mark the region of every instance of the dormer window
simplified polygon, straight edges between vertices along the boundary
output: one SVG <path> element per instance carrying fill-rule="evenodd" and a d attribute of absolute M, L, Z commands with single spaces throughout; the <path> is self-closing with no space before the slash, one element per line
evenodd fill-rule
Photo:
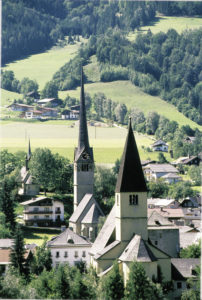
<path fill-rule="evenodd" d="M 129 195 L 129 205 L 138 205 L 138 195 Z"/>

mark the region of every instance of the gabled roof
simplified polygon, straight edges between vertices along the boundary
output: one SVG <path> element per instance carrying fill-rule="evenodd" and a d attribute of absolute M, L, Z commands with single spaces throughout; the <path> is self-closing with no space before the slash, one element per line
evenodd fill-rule
<path fill-rule="evenodd" d="M 156 258 L 145 242 L 141 237 L 140 235 L 135 235 L 125 249 L 119 258 L 122 262 L 123 261 L 131 262 L 129 261 L 146 262 L 150 262 L 158 260 Z"/>
<path fill-rule="evenodd" d="M 162 172 L 171 173 L 178 173 L 179 171 L 173 166 L 169 164 L 150 164 L 146 166 L 142 169 L 150 169 L 151 171 L 156 173 L 160 172 L 164 173 Z"/>
<path fill-rule="evenodd" d="M 115 205 L 114 205 L 105 222 L 96 239 L 93 244 L 90 252 L 95 255 L 97 253 L 102 251 L 105 247 L 110 239 L 114 230 L 115 230 Z"/>
<path fill-rule="evenodd" d="M 174 224 L 165 217 L 160 215 L 157 211 L 153 211 L 148 219 L 148 226 L 169 226 L 173 225 L 174 227 Z"/>
<path fill-rule="evenodd" d="M 73 213 L 69 220 L 69 221 L 75 223 L 73 222 L 77 222 L 79 218 L 83 212 L 83 211 L 91 199 L 92 199 L 93 195 L 94 194 L 85 194 L 85 195 L 80 202 L 76 209 Z"/>
<path fill-rule="evenodd" d="M 45 197 L 33 198 L 30 200 L 20 203 L 22 205 L 27 205 L 40 202 L 46 200 L 46 199 L 55 201 L 51 198 L 49 197 L 47 197 L 43 196 Z M 62 201 L 58 200 L 56 200 L 60 202 Z"/>
<path fill-rule="evenodd" d="M 55 238 L 47 243 L 48 248 L 49 247 L 54 246 L 63 246 L 67 245 L 71 246 L 76 245 L 82 245 L 86 246 L 91 245 L 91 243 L 79 235 L 75 233 L 71 230 L 68 227 L 67 229 Z"/>
<path fill-rule="evenodd" d="M 102 249 L 101 251 L 97 252 L 95 256 L 94 257 L 95 259 L 99 259 L 99 258 L 107 253 L 118 245 L 121 244 L 121 241 L 116 240 L 114 241 Z"/>
<path fill-rule="evenodd" d="M 80 157 L 83 152 L 86 151 L 89 155 L 92 161 L 93 159 L 93 152 L 91 147 L 90 149 L 89 143 L 88 134 L 86 116 L 85 98 L 84 89 L 83 68 L 82 67 L 81 70 L 81 85 L 80 104 L 79 124 L 79 131 L 78 148 L 75 149 L 75 161 L 77 161 Z"/>
<path fill-rule="evenodd" d="M 103 213 L 100 208 L 97 204 L 98 203 L 93 203 L 91 207 L 85 216 L 82 220 L 82 223 L 98 223 L 98 218 L 99 220 L 100 215 L 103 215 Z"/>
<path fill-rule="evenodd" d="M 157 146 L 164 145 L 168 146 L 165 142 L 159 139 L 160 140 L 158 140 L 150 146 L 154 147 Z"/>
<path fill-rule="evenodd" d="M 132 129 L 131 124 L 131 119 L 129 123 L 128 133 L 121 161 L 116 187 L 115 192 L 119 193 L 120 192 L 146 192 L 147 190 L 146 184 L 143 173 L 141 164 L 137 147 Z"/>
<path fill-rule="evenodd" d="M 171 259 L 172 273 L 172 278 L 175 280 L 184 280 L 191 277 L 196 277 L 192 274 L 192 270 L 198 265 L 200 265 L 200 259 L 194 258 L 184 258 L 186 259 L 180 258 L 173 258 Z"/>

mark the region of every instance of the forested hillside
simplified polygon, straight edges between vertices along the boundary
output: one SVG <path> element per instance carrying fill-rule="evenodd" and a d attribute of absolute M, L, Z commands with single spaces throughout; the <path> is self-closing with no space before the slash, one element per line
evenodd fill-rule
<path fill-rule="evenodd" d="M 21 58 L 22 56 L 38 52 L 48 48 L 55 43 L 58 39 L 62 39 L 66 35 L 76 35 L 88 36 L 92 34 L 97 34 L 104 33 L 110 27 L 118 27 L 122 29 L 133 29 L 141 25 L 146 24 L 155 17 L 155 3 L 118 1 L 103 1 L 99 0 L 95 1 L 81 0 L 83 1 L 53 0 L 36 1 L 28 0 L 5 0 L 2 6 L 2 14 L 3 18 L 2 23 L 2 60 L 3 64 L 13 60 Z"/>

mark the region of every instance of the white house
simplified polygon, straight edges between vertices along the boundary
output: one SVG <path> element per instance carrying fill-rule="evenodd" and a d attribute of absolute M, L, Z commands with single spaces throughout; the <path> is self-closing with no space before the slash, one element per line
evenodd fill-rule
<path fill-rule="evenodd" d="M 163 179 L 169 184 L 175 183 L 181 181 L 182 181 L 182 177 L 174 173 L 169 173 L 161 177 Z"/>
<path fill-rule="evenodd" d="M 91 248 L 92 244 L 86 239 L 75 233 L 71 230 L 68 227 L 66 230 L 56 237 L 47 243 L 47 247 L 50 249 L 52 258 L 53 266 L 53 267 L 57 267 L 59 264 L 63 264 L 67 263 L 71 266 L 74 266 L 78 264 L 82 261 L 82 262 L 86 263 L 88 267 L 90 263 L 90 257 L 89 252 Z"/>
<path fill-rule="evenodd" d="M 30 200 L 21 203 L 24 207 L 24 220 L 26 225 L 31 226 L 45 226 L 56 225 L 60 225 L 63 220 L 64 222 L 64 205 L 61 201 L 52 199 L 53 198 L 45 197 L 41 197 L 37 198 L 34 198 Z"/>
<path fill-rule="evenodd" d="M 155 151 L 159 151 L 168 152 L 168 144 L 161 140 L 159 140 L 157 141 L 151 145 L 152 150 Z"/>
<path fill-rule="evenodd" d="M 171 174 L 175 174 L 175 175 L 180 172 L 173 166 L 169 164 L 150 164 L 143 167 L 144 174 L 149 181 L 152 180 L 156 180 L 161 177 L 165 175 Z"/>

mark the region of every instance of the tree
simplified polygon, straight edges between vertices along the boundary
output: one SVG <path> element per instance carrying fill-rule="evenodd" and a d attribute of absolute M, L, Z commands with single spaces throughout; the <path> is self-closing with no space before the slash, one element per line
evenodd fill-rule
<path fill-rule="evenodd" d="M 12 266 L 16 268 L 19 272 L 22 275 L 25 271 L 24 262 L 25 264 L 25 256 L 24 258 L 25 253 L 24 240 L 20 225 L 17 225 L 14 237 L 14 244 L 10 254 L 10 257 Z"/>
<path fill-rule="evenodd" d="M 168 192 L 169 197 L 170 197 L 177 200 L 185 198 L 190 196 L 194 196 L 195 193 L 193 189 L 191 189 L 191 184 L 188 182 L 180 182 L 170 185 L 169 190 L 169 194 Z"/>
<path fill-rule="evenodd" d="M 190 166 L 189 171 L 188 169 L 188 174 L 193 182 L 194 184 L 195 185 L 200 186 L 201 182 L 201 170 L 200 166 Z"/>
<path fill-rule="evenodd" d="M 200 272 L 200 266 L 196 266 L 195 270 L 196 276 L 193 278 L 189 278 L 187 281 L 187 286 L 190 288 L 182 292 L 181 300 L 188 300 L 192 299 L 195 300 L 199 300 L 201 299 L 200 294 L 200 279 L 201 281 Z"/>
<path fill-rule="evenodd" d="M 110 300 L 114 299 L 119 300 L 117 299 L 122 299 L 124 295 L 124 288 L 123 279 L 121 275 L 120 275 L 118 262 L 116 261 L 113 265 L 112 270 L 105 276 L 103 276 L 100 282 L 100 286 L 98 288 L 98 299 L 103 299 Z"/>
<path fill-rule="evenodd" d="M 50 271 L 52 268 L 52 261 L 50 249 L 47 249 L 46 245 L 47 243 L 47 238 L 45 238 L 42 245 L 39 247 L 37 247 L 36 253 L 34 259 L 35 257 L 35 262 L 33 267 L 34 271 L 34 273 L 39 274 L 41 274 L 43 270 Z"/>
<path fill-rule="evenodd" d="M 38 89 L 38 83 L 34 80 L 29 79 L 29 78 L 26 77 L 22 79 L 20 83 L 20 92 L 24 95 L 25 95 L 30 92 L 35 91 L 39 90 Z"/>
<path fill-rule="evenodd" d="M 54 153 L 55 165 L 55 172 L 57 172 L 57 176 L 55 177 L 54 186 L 55 190 L 63 193 L 65 192 L 69 193 L 72 192 L 73 184 L 73 173 L 72 166 L 67 158 L 65 158 L 57 153 L 55 155 Z"/>
<path fill-rule="evenodd" d="M 58 88 L 54 81 L 50 81 L 46 83 L 44 88 L 41 93 L 41 98 L 58 98 Z"/>
<path fill-rule="evenodd" d="M 115 109 L 115 113 L 116 119 L 120 124 L 124 124 L 125 117 L 127 112 L 127 108 L 125 104 L 118 104 L 116 108 Z"/>
<path fill-rule="evenodd" d="M 167 161 L 163 153 L 161 151 L 158 155 L 158 162 L 161 163 L 167 163 Z"/>
<path fill-rule="evenodd" d="M 59 299 L 69 299 L 70 297 L 70 286 L 68 274 L 65 271 L 65 267 L 63 266 L 59 266 L 59 268 L 55 271 L 55 275 L 54 278 L 55 278 L 54 282 L 56 298 Z"/>
<path fill-rule="evenodd" d="M 156 198 L 162 198 L 166 197 L 169 189 L 167 184 L 161 179 L 160 179 L 156 181 L 149 181 L 148 184 L 149 193 L 149 197 Z"/>
<path fill-rule="evenodd" d="M 49 149 L 45 148 L 44 149 L 40 148 L 37 148 L 34 152 L 32 156 L 32 158 L 30 166 L 31 173 L 32 175 L 35 179 L 38 184 L 42 186 L 45 194 L 46 196 L 46 192 L 49 188 L 53 188 L 55 179 L 57 175 L 56 172 L 55 165 L 56 165 L 54 156 Z"/>
<path fill-rule="evenodd" d="M 130 271 L 128 280 L 126 284 L 125 293 L 126 300 L 127 299 L 136 300 L 145 299 L 143 300 L 158 299 L 163 299 L 162 290 L 159 284 L 155 284 L 147 277 L 144 269 L 141 263 L 136 262 L 132 262 L 130 267 Z"/>
<path fill-rule="evenodd" d="M 2 211 L 5 215 L 5 219 L 6 223 L 8 223 L 11 230 L 14 230 L 16 224 L 15 219 L 14 206 L 14 202 L 12 198 L 12 192 L 15 186 L 15 184 L 12 179 L 7 176 L 5 176 L 1 183 L 0 196 L 0 204 Z"/>
<path fill-rule="evenodd" d="M 11 232 L 9 228 L 8 227 L 7 225 L 6 227 L 6 218 L 4 213 L 2 212 L 0 212 L 0 239 L 11 238 Z"/>
<path fill-rule="evenodd" d="M 201 239 L 197 244 L 193 244 L 188 246 L 189 247 L 183 248 L 180 252 L 180 257 L 183 258 L 200 258 L 201 254 Z"/>
<path fill-rule="evenodd" d="M 146 120 L 146 129 L 148 134 L 155 134 L 155 130 L 156 131 L 158 127 L 159 121 L 160 116 L 155 112 L 149 112 L 147 117 Z"/>

